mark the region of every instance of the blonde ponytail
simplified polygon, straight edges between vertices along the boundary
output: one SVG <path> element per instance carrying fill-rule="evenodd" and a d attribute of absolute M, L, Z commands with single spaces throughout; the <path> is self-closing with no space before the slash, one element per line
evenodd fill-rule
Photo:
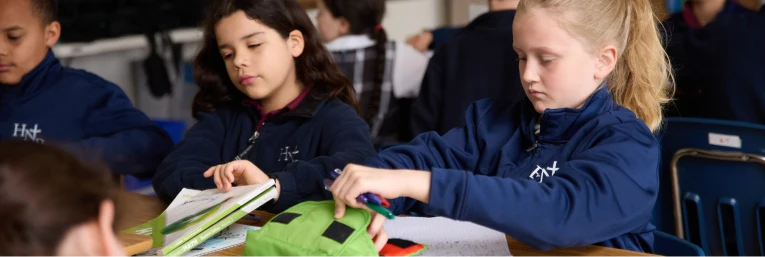
<path fill-rule="evenodd" d="M 632 110 L 654 133 L 662 124 L 662 105 L 669 101 L 673 85 L 673 79 L 669 59 L 662 45 L 658 19 L 653 12 L 650 0 L 521 0 L 518 10 L 519 15 L 534 7 L 540 7 L 554 12 L 573 15 L 559 15 L 562 27 L 587 40 L 589 44 L 597 48 L 608 43 L 615 44 L 621 53 L 616 66 L 607 79 L 610 91 L 616 103 Z"/>

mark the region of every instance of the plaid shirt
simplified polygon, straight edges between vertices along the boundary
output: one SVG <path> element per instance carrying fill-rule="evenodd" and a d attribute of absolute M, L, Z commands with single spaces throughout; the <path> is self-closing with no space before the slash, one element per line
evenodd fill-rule
<path fill-rule="evenodd" d="M 374 46 L 364 48 L 338 51 L 332 51 L 335 62 L 347 77 L 352 81 L 359 100 L 362 116 L 366 116 L 371 101 L 373 96 L 377 54 Z M 398 124 L 400 119 L 398 99 L 394 97 L 392 84 L 393 78 L 392 74 L 396 49 L 395 42 L 391 41 L 387 45 L 385 68 L 381 93 L 379 110 L 377 114 L 370 123 L 370 132 L 375 144 L 382 144 L 398 141 Z"/>

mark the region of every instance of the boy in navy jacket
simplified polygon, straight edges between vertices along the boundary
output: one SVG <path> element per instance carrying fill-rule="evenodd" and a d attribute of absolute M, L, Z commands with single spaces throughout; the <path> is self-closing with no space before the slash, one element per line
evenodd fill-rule
<path fill-rule="evenodd" d="M 0 120 L 0 140 L 25 140 L 58 145 L 83 158 L 96 158 L 105 161 L 116 172 L 144 177 L 150 177 L 154 170 L 171 148 L 173 143 L 167 134 L 140 111 L 134 108 L 129 100 L 118 86 L 87 72 L 63 67 L 50 49 L 58 40 L 61 28 L 56 19 L 55 1 L 50 0 L 8 0 L 0 2 Z"/>

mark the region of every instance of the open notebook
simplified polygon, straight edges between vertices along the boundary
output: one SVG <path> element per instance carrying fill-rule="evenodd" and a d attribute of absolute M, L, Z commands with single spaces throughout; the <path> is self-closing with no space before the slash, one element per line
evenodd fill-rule
<path fill-rule="evenodd" d="M 398 238 L 405 239 L 422 244 L 427 245 L 428 249 L 423 252 L 420 256 L 511 256 L 507 243 L 505 234 L 473 223 L 453 220 L 440 217 L 429 218 L 417 217 L 398 217 L 393 220 L 387 220 L 384 226 L 390 238 Z"/>

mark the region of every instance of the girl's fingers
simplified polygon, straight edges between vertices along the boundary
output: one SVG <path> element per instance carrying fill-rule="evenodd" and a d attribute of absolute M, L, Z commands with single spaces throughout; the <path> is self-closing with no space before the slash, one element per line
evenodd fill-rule
<path fill-rule="evenodd" d="M 210 173 L 213 173 L 214 181 L 218 190 L 222 189 L 222 182 L 220 178 L 220 177 L 217 172 L 218 166 L 216 166 L 210 169 L 214 170 Z"/>
<path fill-rule="evenodd" d="M 225 182 L 224 185 L 226 193 L 227 192 L 230 190 L 232 181 L 228 175 L 227 172 L 228 167 L 230 167 L 230 163 L 223 165 L 222 166 L 219 172 L 220 172 L 220 176 L 222 177 Z"/>
<path fill-rule="evenodd" d="M 238 177 L 242 176 L 245 168 L 241 162 L 235 161 L 211 167 L 203 173 L 203 176 L 207 178 L 212 177 L 215 184 L 218 189 L 222 191 L 230 191 Z"/>
<path fill-rule="evenodd" d="M 331 187 L 330 186 L 330 191 L 334 192 L 338 192 L 338 189 L 342 188 L 343 185 L 345 181 L 347 173 L 343 172 L 338 178 L 334 179 L 334 180 Z"/>
<path fill-rule="evenodd" d="M 353 196 L 349 196 L 349 191 L 353 185 L 357 175 L 353 166 L 354 165 L 349 165 L 343 172 L 339 179 L 340 184 L 338 188 L 338 194 L 349 206 L 356 207 L 355 202 L 355 198 L 359 195 Z"/>
<path fill-rule="evenodd" d="M 365 208 L 364 203 L 358 201 L 357 197 L 363 193 L 367 192 L 363 182 L 364 178 L 363 173 L 358 171 L 358 168 L 364 168 L 361 166 L 353 165 L 349 165 L 337 181 L 333 183 L 334 188 L 333 191 L 337 198 L 345 202 L 349 206 L 356 208 Z"/>
<path fill-rule="evenodd" d="M 336 199 L 340 199 L 343 200 L 345 199 L 341 199 L 344 195 L 341 193 L 345 190 L 348 173 L 344 173 L 341 175 L 333 182 L 331 188 L 330 186 L 330 191 L 335 195 Z"/>
<path fill-rule="evenodd" d="M 370 237 L 373 237 L 379 233 L 383 228 L 384 223 L 386 218 L 382 215 L 374 212 L 370 212 L 373 216 L 372 221 L 371 221 L 367 231 L 369 233 Z"/>
<path fill-rule="evenodd" d="M 354 175 L 353 178 L 350 178 L 348 184 L 347 182 L 346 190 L 345 194 L 351 206 L 358 208 L 365 208 L 364 203 L 357 200 L 358 196 L 371 191 L 366 185 L 368 184 L 366 181 L 367 179 L 357 175 Z"/>
<path fill-rule="evenodd" d="M 212 176 L 213 174 L 214 176 L 214 166 L 210 168 L 203 173 L 203 176 L 206 178 L 208 178 Z"/>
<path fill-rule="evenodd" d="M 365 168 L 357 165 L 347 165 L 343 172 L 333 183 L 330 189 L 336 202 L 336 207 L 335 218 L 341 218 L 344 214 L 345 208 L 346 205 L 351 207 L 367 209 L 371 212 L 363 203 L 358 201 L 357 197 L 367 191 L 365 191 L 362 173 L 358 170 Z"/>
<path fill-rule="evenodd" d="M 230 184 L 230 182 L 224 173 L 225 165 L 220 165 L 220 166 L 217 171 L 217 174 L 220 178 L 222 182 L 222 190 L 226 192 L 229 190 L 228 188 Z"/>
<path fill-rule="evenodd" d="M 384 247 L 388 240 L 388 236 L 387 232 L 383 229 L 374 237 L 374 244 L 378 252 L 382 250 L 383 246 Z"/>
<path fill-rule="evenodd" d="M 361 194 L 361 190 L 358 187 L 358 181 L 359 180 L 355 179 L 353 181 L 349 181 L 348 185 L 345 190 L 346 191 L 341 194 L 343 195 L 345 200 L 349 203 L 348 205 L 353 207 L 356 208 L 360 208 L 364 205 L 355 199 Z"/>
<path fill-rule="evenodd" d="M 343 217 L 345 212 L 346 204 L 338 198 L 336 196 L 335 201 L 335 216 L 334 214 L 335 219 L 339 219 Z"/>
<path fill-rule="evenodd" d="M 229 181 L 232 182 L 236 180 L 234 174 L 233 174 L 236 165 L 232 163 L 228 163 L 230 164 L 227 164 L 225 169 L 225 173 Z"/>

